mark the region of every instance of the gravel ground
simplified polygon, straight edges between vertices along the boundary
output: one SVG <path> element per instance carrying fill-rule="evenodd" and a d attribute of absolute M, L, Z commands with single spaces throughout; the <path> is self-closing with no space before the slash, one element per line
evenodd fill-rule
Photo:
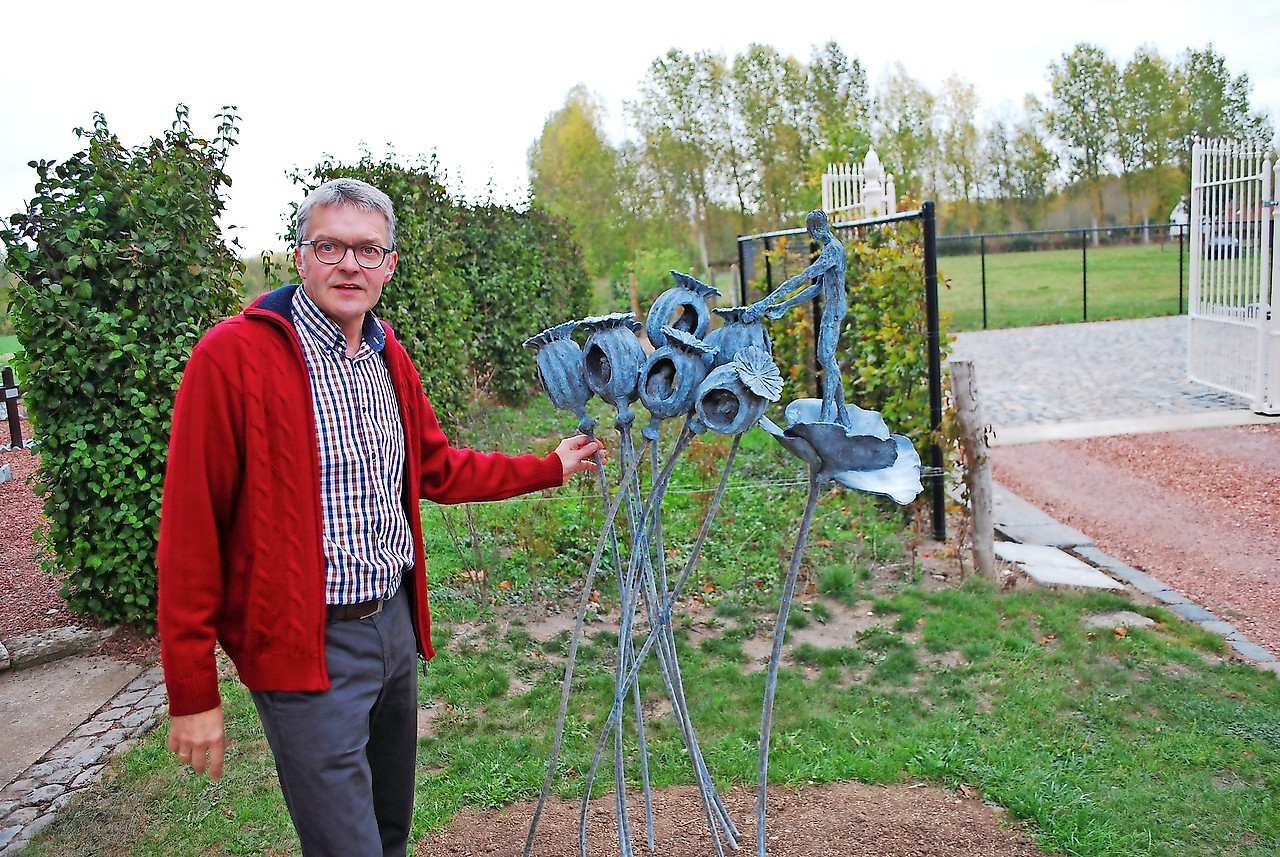
<path fill-rule="evenodd" d="M 29 450 L 0 451 L 0 465 L 8 464 L 14 477 L 0 485 L 0 520 L 4 520 L 9 538 L 0 539 L 0 590 L 7 596 L 0 599 L 0 642 L 24 633 L 58 627 L 76 626 L 102 630 L 104 623 L 72 614 L 60 596 L 61 582 L 40 569 L 33 535 L 41 523 L 42 500 L 33 490 L 33 478 L 39 458 Z M 95 652 L 145 664 L 158 654 L 158 639 L 137 628 L 123 626 L 96 648 Z M 29 431 L 24 424 L 24 436 L 29 436 Z"/>
<path fill-rule="evenodd" d="M 27 631 L 78 624 L 58 594 L 59 583 L 39 570 L 32 536 L 40 521 L 41 500 L 33 492 L 30 481 L 38 463 L 36 455 L 25 449 L 0 453 L 0 465 L 8 464 L 13 474 L 12 479 L 0 485 L 0 519 L 4 519 L 9 537 L 0 541 L 0 587 L 8 596 L 0 600 L 0 641 Z"/>
<path fill-rule="evenodd" d="M 997 447 L 990 452 L 994 479 L 1017 495 L 1093 538 L 1100 550 L 1160 580 L 1228 622 L 1257 644 L 1280 655 L 1280 611 L 1276 611 L 1280 579 L 1280 518 L 1275 509 L 1280 496 L 1280 421 L 1257 425 Z"/>

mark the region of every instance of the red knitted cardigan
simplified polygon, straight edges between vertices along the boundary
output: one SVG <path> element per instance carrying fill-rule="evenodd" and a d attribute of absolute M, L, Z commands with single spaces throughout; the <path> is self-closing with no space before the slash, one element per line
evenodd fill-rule
<path fill-rule="evenodd" d="M 215 640 L 235 663 L 241 681 L 250 689 L 312 691 L 329 689 L 324 650 L 325 601 L 318 449 L 309 378 L 289 309 L 295 286 L 287 286 L 260 298 L 240 315 L 215 325 L 193 350 L 177 394 L 162 502 L 157 562 L 159 578 L 158 617 L 162 662 L 172 716 L 197 713 L 220 706 Z M 422 497 L 442 504 L 501 499 L 562 484 L 563 472 L 559 456 L 487 454 L 452 447 L 440 427 L 409 356 L 385 321 L 386 344 L 383 352 L 397 397 L 407 440 L 403 500 L 413 534 L 415 567 L 403 580 L 413 603 L 419 655 L 433 657 L 420 507 Z"/>

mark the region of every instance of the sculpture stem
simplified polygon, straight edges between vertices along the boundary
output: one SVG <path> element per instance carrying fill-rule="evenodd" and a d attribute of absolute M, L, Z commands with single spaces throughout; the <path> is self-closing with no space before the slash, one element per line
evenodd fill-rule
<path fill-rule="evenodd" d="M 573 633 L 570 642 L 554 739 L 548 770 L 532 820 L 523 853 L 524 857 L 530 857 L 538 824 L 554 778 L 561 749 L 574 667 L 595 577 L 606 545 L 614 533 L 613 523 L 625 494 L 623 487 L 636 476 L 633 468 L 624 469 L 619 490 L 608 505 L 602 530 L 591 563 L 585 576 Z M 603 463 L 597 452 L 597 465 Z M 616 550 L 616 538 L 613 542 Z"/>
<path fill-rule="evenodd" d="M 808 498 L 781 597 L 778 616 L 775 627 L 773 646 L 767 673 L 760 731 L 756 809 L 756 831 L 757 857 L 766 857 L 766 826 L 767 776 L 770 736 L 777 678 L 785 635 L 787 619 L 793 598 L 799 571 L 821 486 L 816 468 L 811 468 Z"/>

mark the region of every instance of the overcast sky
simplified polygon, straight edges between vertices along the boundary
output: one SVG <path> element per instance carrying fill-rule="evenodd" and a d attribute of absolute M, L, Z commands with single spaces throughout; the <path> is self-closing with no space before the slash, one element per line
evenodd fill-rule
<path fill-rule="evenodd" d="M 1048 96 L 1048 65 L 1084 40 L 1100 47 L 1122 66 L 1141 44 L 1151 44 L 1171 61 L 1185 49 L 1211 45 L 1225 57 L 1232 75 L 1249 74 L 1254 104 L 1280 121 L 1280 3 L 1275 0 L 1064 0 L 1053 4 L 1014 2 L 807 3 L 650 0 L 634 4 L 570 2 L 372 3 L 175 2 L 19 0 L 0 12 L 0 56 L 6 76 L 0 91 L 0 217 L 19 211 L 35 183 L 31 159 L 61 159 L 81 148 L 71 129 L 90 126 L 97 110 L 126 145 L 142 145 L 171 125 L 177 103 L 187 104 L 195 131 L 211 135 L 223 104 L 239 108 L 241 133 L 227 167 L 233 179 L 227 217 L 246 252 L 283 248 L 283 217 L 299 194 L 285 173 L 316 164 L 326 154 L 350 163 L 366 148 L 379 160 L 391 147 L 405 160 L 436 154 L 454 191 L 475 198 L 490 188 L 499 202 L 519 203 L 527 195 L 527 150 L 573 85 L 583 83 L 605 101 L 613 143 L 627 132 L 621 103 L 634 98 L 650 62 L 670 49 L 718 51 L 730 59 L 755 41 L 808 62 L 814 46 L 833 40 L 863 64 L 872 87 L 897 63 L 935 93 L 951 73 L 973 84 L 986 110 L 1006 103 L 1017 109 L 1026 93 Z"/>

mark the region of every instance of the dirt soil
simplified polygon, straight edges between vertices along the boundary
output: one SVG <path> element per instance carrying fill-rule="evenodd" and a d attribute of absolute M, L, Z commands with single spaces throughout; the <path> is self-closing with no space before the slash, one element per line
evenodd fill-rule
<path fill-rule="evenodd" d="M 1237 627 L 1258 644 L 1280 651 L 1280 614 L 1274 608 L 1280 565 L 1280 517 L 1274 509 L 1280 478 L 1280 423 L 1263 426 L 1001 447 L 992 450 L 994 478 L 1016 494 L 1093 537 L 1101 550 L 1171 585 Z M 849 783 L 770 792 L 768 850 L 771 857 L 974 855 L 988 857 L 1036 857 L 1029 835 L 1002 810 L 965 789 L 960 794 L 917 784 L 881 788 Z M 10 463 L 16 478 L 0 485 L 0 511 L 12 536 L 0 544 L 0 584 L 8 597 L 0 599 L 0 640 L 34 629 L 86 623 L 69 613 L 58 595 L 58 582 L 39 571 L 30 534 L 39 522 L 39 503 L 27 482 L 37 459 L 27 451 L 0 452 L 0 464 Z M 464 810 L 450 827 L 419 842 L 417 851 L 435 855 L 520 855 L 534 804 L 521 803 L 497 810 Z M 656 853 L 675 857 L 714 854 L 697 793 L 685 787 L 655 793 Z M 539 857 L 577 854 L 578 804 L 552 800 L 544 811 L 533 853 Z M 617 854 L 618 843 L 610 796 L 590 805 L 589 854 Z M 742 854 L 754 851 L 754 791 L 742 787 L 725 795 L 725 802 L 741 833 Z M 927 544 L 921 546 L 927 582 L 945 586 L 960 578 L 953 548 Z M 104 653 L 139 660 L 155 658 L 156 638 L 123 628 L 104 647 Z M 633 807 L 633 833 L 644 831 L 638 807 Z M 636 853 L 649 853 L 637 838 Z"/>
<path fill-rule="evenodd" d="M 1047 854 L 1032 847 L 1029 837 L 1000 811 L 979 800 L 925 785 L 886 787 L 842 783 L 796 790 L 770 789 L 767 808 L 768 854 L 773 857 L 1042 857 Z M 535 803 L 525 802 L 494 811 L 463 810 L 449 828 L 418 841 L 415 852 L 441 857 L 520 857 L 523 849 Z M 706 857 L 715 853 L 696 788 L 679 786 L 654 793 L 654 852 L 648 851 L 644 843 L 643 810 L 636 798 L 630 801 L 633 849 L 636 855 L 658 854 L 664 857 Z M 542 814 L 532 857 L 577 857 L 580 807 L 578 802 L 549 801 Z M 587 828 L 589 855 L 618 854 L 613 795 L 609 794 L 590 803 Z M 739 828 L 740 855 L 755 855 L 755 792 L 739 787 L 723 795 L 727 811 Z"/>

